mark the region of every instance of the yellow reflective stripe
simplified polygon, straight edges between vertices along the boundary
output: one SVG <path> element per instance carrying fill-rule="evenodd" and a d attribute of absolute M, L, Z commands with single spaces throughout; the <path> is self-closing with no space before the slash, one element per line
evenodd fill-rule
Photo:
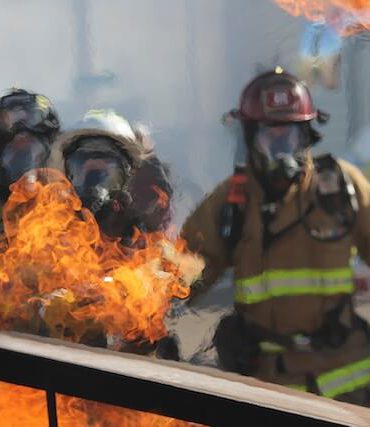
<path fill-rule="evenodd" d="M 36 95 L 36 99 L 35 99 L 37 107 L 43 111 L 47 110 L 51 105 L 49 99 L 43 95 Z"/>
<path fill-rule="evenodd" d="M 293 288 L 287 287 L 275 288 L 264 293 L 258 294 L 252 294 L 248 295 L 244 292 L 236 292 L 235 297 L 235 301 L 237 302 L 250 304 L 257 303 L 267 300 L 274 297 L 288 296 L 307 295 L 332 295 L 340 293 L 351 293 L 352 289 L 350 284 L 344 284 L 342 285 L 337 285 L 330 288 L 318 289 L 317 287 L 311 286 L 297 288 L 291 289 Z"/>
<path fill-rule="evenodd" d="M 350 268 L 346 267 L 345 268 L 325 269 L 303 269 L 281 270 L 268 270 L 261 275 L 261 276 L 265 275 L 272 279 L 280 279 L 284 280 L 288 277 L 290 279 L 296 278 L 297 279 L 303 279 L 316 277 L 320 278 L 341 279 L 345 277 L 352 277 L 352 272 Z"/>
<path fill-rule="evenodd" d="M 339 385 L 336 387 L 322 392 L 322 395 L 329 398 L 334 398 L 340 395 L 345 393 L 349 393 L 362 388 L 370 384 L 370 372 L 369 374 L 357 379 L 349 381 L 348 383 L 343 384 Z"/>
<path fill-rule="evenodd" d="M 93 118 L 98 117 L 98 118 L 103 117 L 105 117 L 107 113 L 107 111 L 103 109 L 91 109 L 86 113 L 84 117 L 85 119 L 89 118 Z"/>
<path fill-rule="evenodd" d="M 352 278 L 352 270 L 346 266 L 345 268 L 329 269 L 310 269 L 268 270 L 264 272 L 260 275 L 249 278 L 238 279 L 236 283 L 241 283 L 249 285 L 257 285 L 264 279 L 272 280 L 301 279 L 303 280 L 308 279 L 315 279 L 313 278 L 322 279 L 324 278 L 333 280 L 338 279 Z"/>
<path fill-rule="evenodd" d="M 260 348 L 262 352 L 267 353 L 273 353 L 271 354 L 281 353 L 285 351 L 286 350 L 285 347 L 282 346 L 273 342 L 264 341 L 259 343 Z"/>
<path fill-rule="evenodd" d="M 347 393 L 363 387 L 370 384 L 370 357 L 362 360 L 345 366 L 321 375 L 318 377 L 317 382 L 319 388 L 323 396 L 333 398 L 344 393 Z"/>
<path fill-rule="evenodd" d="M 286 352 L 287 348 L 275 342 L 267 341 L 263 341 L 259 343 L 261 351 L 265 353 L 281 353 Z M 291 337 L 297 349 L 301 351 L 311 351 L 311 343 L 310 339 L 302 334 L 296 334 Z"/>
<path fill-rule="evenodd" d="M 286 270 L 269 270 L 258 276 L 236 280 L 235 285 L 235 301 L 248 304 L 257 303 L 274 297 L 285 296 L 302 295 L 306 294 L 329 295 L 340 293 L 352 293 L 354 289 L 352 278 L 352 272 L 350 268 L 342 268 L 340 269 L 308 269 Z"/>
<path fill-rule="evenodd" d="M 343 279 L 352 277 L 352 270 L 346 266 L 345 268 L 329 269 L 310 269 L 276 270 L 268 270 L 264 272 L 260 275 L 249 278 L 238 279 L 236 282 L 248 285 L 257 285 L 264 279 L 272 280 L 301 279 L 303 280 L 308 279 L 315 279 L 313 278 L 321 279 L 323 278 L 335 280 L 336 279 Z"/>

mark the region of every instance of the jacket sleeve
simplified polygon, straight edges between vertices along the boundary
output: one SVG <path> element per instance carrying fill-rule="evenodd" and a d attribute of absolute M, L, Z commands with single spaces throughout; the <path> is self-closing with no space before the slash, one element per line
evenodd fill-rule
<path fill-rule="evenodd" d="M 354 229 L 354 244 L 357 248 L 360 257 L 370 266 L 370 183 L 358 168 L 342 160 L 339 163 L 345 173 L 346 172 L 351 179 L 355 188 L 359 207 L 356 222 Z"/>
<path fill-rule="evenodd" d="M 201 203 L 187 219 L 183 226 L 181 234 L 187 242 L 190 250 L 200 254 L 204 257 L 206 264 L 202 277 L 201 284 L 195 291 L 196 294 L 204 293 L 217 279 L 220 275 L 228 266 L 228 255 L 223 241 L 219 235 L 219 218 L 221 207 L 226 197 L 227 187 L 227 180 L 221 184 L 210 194 Z"/>

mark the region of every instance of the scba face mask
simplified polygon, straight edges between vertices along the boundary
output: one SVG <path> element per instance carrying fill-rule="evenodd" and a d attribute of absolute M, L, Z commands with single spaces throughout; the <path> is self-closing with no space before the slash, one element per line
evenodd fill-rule
<path fill-rule="evenodd" d="M 1 176 L 2 180 L 1 184 L 8 186 L 16 181 L 26 172 L 32 169 L 40 168 L 45 166 L 50 151 L 49 146 L 48 139 L 38 135 L 34 135 L 28 132 L 23 132 L 18 134 L 2 148 L 0 155 Z"/>
<path fill-rule="evenodd" d="M 131 166 L 126 157 L 112 146 L 107 138 L 86 138 L 78 143 L 76 148 L 64 154 L 65 156 L 65 165 L 67 177 L 73 185 L 85 208 L 89 209 L 94 215 L 99 225 L 104 233 L 112 237 L 119 237 L 122 230 L 122 215 L 127 207 L 131 202 L 131 197 L 127 190 L 127 186 L 131 173 Z"/>
<path fill-rule="evenodd" d="M 252 161 L 257 173 L 267 186 L 278 191 L 284 192 L 292 183 L 298 179 L 302 171 L 302 164 L 307 143 L 307 137 L 301 125 L 297 123 L 279 124 L 263 124 L 259 123 L 255 132 L 251 148 L 251 153 Z"/>

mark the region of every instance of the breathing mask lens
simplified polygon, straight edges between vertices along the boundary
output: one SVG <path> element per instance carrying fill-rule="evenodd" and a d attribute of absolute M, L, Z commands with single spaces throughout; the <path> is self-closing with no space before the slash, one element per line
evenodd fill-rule
<path fill-rule="evenodd" d="M 274 200 L 280 199 L 286 192 L 292 183 L 298 180 L 302 172 L 305 159 L 305 147 L 307 147 L 307 139 L 303 127 L 298 123 L 290 123 L 288 124 L 259 124 L 255 132 L 250 154 L 252 163 L 266 193 L 269 199 Z"/>
<path fill-rule="evenodd" d="M 27 133 L 19 133 L 11 141 L 7 143 L 1 153 L 0 161 L 1 163 L 2 173 L 4 182 L 8 185 L 16 181 L 26 172 L 32 169 L 37 168 L 44 167 L 49 153 L 49 148 L 47 140 L 37 136 Z"/>
<path fill-rule="evenodd" d="M 83 151 L 76 151 L 67 161 L 68 176 L 80 197 L 82 197 L 96 187 L 104 188 L 108 192 L 121 189 L 124 183 L 124 175 L 118 161 L 114 158 L 107 156 L 103 153 L 94 153 Z"/>
<path fill-rule="evenodd" d="M 270 170 L 274 169 L 280 160 L 289 157 L 294 157 L 299 151 L 303 149 L 302 144 L 302 130 L 298 124 L 292 123 L 293 124 L 281 125 L 259 125 L 256 132 L 253 147 L 263 157 L 268 168 Z"/>

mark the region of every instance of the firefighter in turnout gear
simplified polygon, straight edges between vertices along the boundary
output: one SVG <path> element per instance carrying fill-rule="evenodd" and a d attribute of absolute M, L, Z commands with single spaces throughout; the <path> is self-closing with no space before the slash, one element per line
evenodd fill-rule
<path fill-rule="evenodd" d="M 350 266 L 351 250 L 355 247 L 366 262 L 370 264 L 370 184 L 356 167 L 329 155 L 313 158 L 309 149 L 322 138 L 312 125 L 313 119 L 323 124 L 329 116 L 315 108 L 307 87 L 295 77 L 278 68 L 254 79 L 242 92 L 239 110 L 232 110 L 228 115 L 241 121 L 248 152 L 248 161 L 244 166 L 238 165 L 233 176 L 222 183 L 201 203 L 185 222 L 182 233 L 188 242 L 190 249 L 204 255 L 206 263 L 202 279 L 195 288 L 187 304 L 194 301 L 213 284 L 226 268 L 233 267 L 235 294 L 233 313 L 221 319 L 212 341 L 217 351 L 219 364 L 223 369 L 257 377 L 263 380 L 297 388 L 329 397 L 363 405 L 370 405 L 368 390 L 370 383 L 370 343 L 367 323 L 354 312 L 352 297 L 355 291 Z"/>
<path fill-rule="evenodd" d="M 110 237 L 122 237 L 124 245 L 130 245 L 130 240 L 136 228 L 144 232 L 163 230 L 169 225 L 171 213 L 171 201 L 173 190 L 170 181 L 168 168 L 158 158 L 155 154 L 147 133 L 140 128 L 132 128 L 128 122 L 112 110 L 90 110 L 75 129 L 62 133 L 54 144 L 48 164 L 49 167 L 61 170 L 73 184 L 84 206 L 93 212 L 101 230 Z"/>
<path fill-rule="evenodd" d="M 40 168 L 45 166 L 50 152 L 50 148 L 60 128 L 58 116 L 50 100 L 45 96 L 21 89 L 13 89 L 0 98 L 0 205 L 3 206 L 9 195 L 9 186 L 16 181 L 25 173 L 35 168 Z"/>
<path fill-rule="evenodd" d="M 124 247 L 132 249 L 142 248 L 146 241 L 136 238 L 134 234 L 136 229 L 143 233 L 165 231 L 169 224 L 171 211 L 172 188 L 167 167 L 157 157 L 151 144 L 147 132 L 140 127 L 134 128 L 127 121 L 112 110 L 92 110 L 71 130 L 61 133 L 53 145 L 47 167 L 62 171 L 72 184 L 84 207 L 92 212 L 102 233 L 110 238 L 118 238 Z M 157 342 L 124 343 L 124 351 L 129 352 L 148 354 L 155 352 L 158 357 L 175 359 L 179 358 L 176 337 L 167 336 Z M 104 336 L 98 324 L 91 328 L 81 342 L 96 346 L 108 346 L 109 337 Z"/>

